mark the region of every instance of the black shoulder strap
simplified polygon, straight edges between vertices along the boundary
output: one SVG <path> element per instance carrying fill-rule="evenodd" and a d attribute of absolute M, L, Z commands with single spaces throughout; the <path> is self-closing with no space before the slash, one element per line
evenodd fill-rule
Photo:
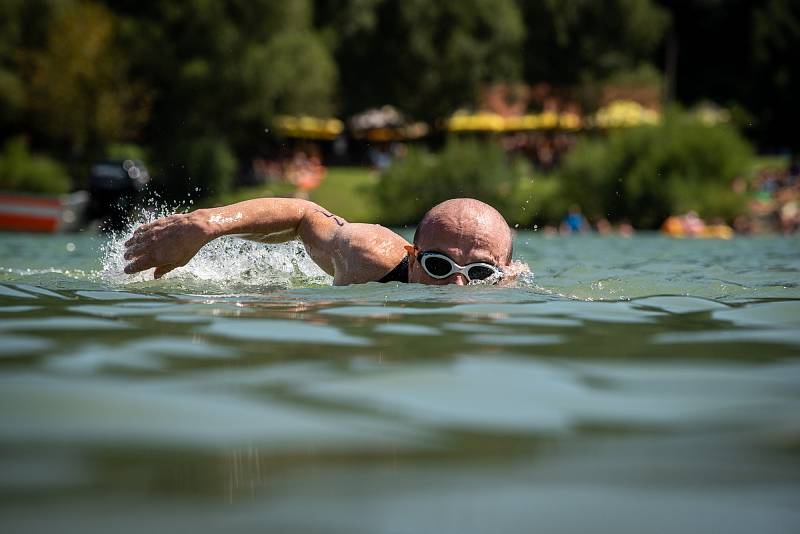
<path fill-rule="evenodd" d="M 408 256 L 405 256 L 397 266 L 391 271 L 379 280 L 377 281 L 380 283 L 397 282 L 408 283 Z"/>

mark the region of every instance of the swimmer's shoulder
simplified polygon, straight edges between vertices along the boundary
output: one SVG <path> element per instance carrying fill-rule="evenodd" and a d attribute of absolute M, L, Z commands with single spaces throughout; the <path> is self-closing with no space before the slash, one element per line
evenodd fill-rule
<path fill-rule="evenodd" d="M 378 281 L 397 266 L 407 254 L 405 247 L 410 245 L 405 239 L 390 229 L 377 224 L 355 223 L 349 223 L 341 228 L 339 248 L 337 252 L 335 284 L 340 285 Z"/>

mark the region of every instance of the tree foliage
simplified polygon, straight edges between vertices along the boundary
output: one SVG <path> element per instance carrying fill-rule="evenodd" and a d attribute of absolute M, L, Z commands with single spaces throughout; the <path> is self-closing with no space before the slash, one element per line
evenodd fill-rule
<path fill-rule="evenodd" d="M 18 126 L 25 108 L 27 95 L 25 80 L 20 59 L 21 51 L 28 46 L 41 43 L 46 33 L 46 25 L 52 14 L 52 1 L 44 0 L 7 0 L 0 3 L 0 127 L 4 130 Z"/>
<path fill-rule="evenodd" d="M 337 3 L 318 2 L 319 18 L 335 42 L 337 61 L 341 72 L 343 107 L 345 114 L 358 113 L 366 108 L 392 104 L 416 117 L 431 120 L 448 114 L 460 107 L 473 104 L 480 84 L 485 82 L 516 80 L 522 75 L 522 46 L 525 30 L 517 3 L 513 0 L 466 0 L 458 2 L 431 2 L 427 0 L 354 0 Z"/>
<path fill-rule="evenodd" d="M 397 161 L 382 173 L 376 192 L 382 220 L 388 224 L 405 224 L 416 223 L 430 207 L 445 200 L 456 197 L 466 197 L 477 198 L 495 207 L 511 220 L 517 213 L 519 195 L 518 191 L 523 179 L 530 174 L 530 167 L 522 160 L 509 161 L 504 151 L 494 141 L 462 140 L 454 138 L 449 140 L 441 153 L 433 153 L 423 148 L 413 148 L 404 159 Z"/>
<path fill-rule="evenodd" d="M 544 0 L 540 1 L 521 1 L 520 5 L 528 31 L 525 40 L 525 79 L 565 85 L 601 80 L 615 73 L 636 68 L 641 64 L 651 62 L 670 21 L 669 13 L 653 0 Z"/>
<path fill-rule="evenodd" d="M 53 194 L 60 194 L 68 192 L 70 188 L 70 181 L 69 176 L 63 166 L 56 161 L 45 156 L 31 154 L 28 148 L 27 141 L 20 136 L 7 141 L 0 152 L 0 190 Z"/>
<path fill-rule="evenodd" d="M 228 155 L 243 163 L 279 142 L 266 131 L 276 113 L 348 116 L 370 107 L 392 104 L 411 117 L 435 122 L 459 108 L 475 106 L 483 85 L 488 82 L 541 82 L 582 89 L 587 95 L 606 82 L 658 85 L 668 49 L 677 52 L 677 71 L 670 79 L 679 101 L 689 104 L 708 99 L 733 109 L 746 133 L 767 148 L 800 148 L 796 131 L 800 108 L 796 51 L 800 43 L 800 4 L 793 0 L 680 0 L 467 0 L 446 3 L 421 0 L 166 0 L 148 3 L 137 0 L 6 0 L 0 3 L 0 135 L 7 139 L 24 133 L 34 149 L 58 155 L 83 177 L 90 162 L 118 143 L 138 143 L 152 156 L 151 171 L 164 188 L 184 197 L 199 166 L 185 158 L 202 156 L 198 147 L 210 147 L 216 158 L 211 166 L 225 170 L 225 179 L 207 181 L 210 189 L 225 188 L 236 179 Z"/>
<path fill-rule="evenodd" d="M 620 130 L 602 138 L 584 140 L 569 154 L 558 174 L 564 201 L 578 203 L 590 219 L 607 218 L 611 220 L 630 219 L 637 227 L 655 228 L 669 215 L 694 210 L 706 217 L 722 217 L 730 221 L 743 207 L 740 198 L 731 191 L 731 181 L 746 172 L 751 162 L 752 152 L 749 144 L 729 125 L 707 126 L 692 116 L 678 110 L 672 110 L 661 125 Z"/>
<path fill-rule="evenodd" d="M 680 2 L 662 1 L 672 11 L 674 35 L 678 53 L 676 92 L 679 101 L 688 105 L 708 99 L 733 108 L 748 136 L 768 150 L 790 149 L 800 152 L 800 137 L 796 133 L 800 116 L 800 70 L 797 66 L 797 51 L 800 47 L 800 3 L 796 0 L 684 0 Z M 708 31 L 713 27 L 713 37 Z"/>
<path fill-rule="evenodd" d="M 98 4 L 76 3 L 61 11 L 50 23 L 44 48 L 29 55 L 30 75 L 29 97 L 31 110 L 40 129 L 52 138 L 64 142 L 76 153 L 81 153 L 89 147 L 129 137 L 147 120 L 149 108 L 147 96 L 142 86 L 129 80 L 126 56 L 115 46 L 114 39 L 116 20 L 111 12 Z"/>
<path fill-rule="evenodd" d="M 276 113 L 304 112 L 325 114 L 333 112 L 333 97 L 337 86 L 336 67 L 330 54 L 311 25 L 311 5 L 306 1 L 278 2 L 263 0 L 227 0 L 223 1 L 189 0 L 184 2 L 115 2 L 124 20 L 124 38 L 133 54 L 135 68 L 150 85 L 159 89 L 154 102 L 154 117 L 149 134 L 157 138 L 192 135 L 240 135 L 249 128 L 264 127 Z"/>
<path fill-rule="evenodd" d="M 147 135 L 153 148 L 156 181 L 166 192 L 193 191 L 199 176 L 203 191 L 223 192 L 232 184 L 236 169 L 235 158 L 254 154 L 273 116 L 280 113 L 333 114 L 337 81 L 337 69 L 331 54 L 312 26 L 311 5 L 308 1 L 277 2 L 266 0 L 189 0 L 182 2 L 145 2 L 125 1 L 113 3 L 123 21 L 123 38 L 133 58 L 133 68 L 148 85 L 157 89 L 153 102 L 153 118 L 148 125 Z M 222 172 L 216 179 L 208 174 L 214 170 Z M 203 148 L 211 151 L 203 156 Z"/>

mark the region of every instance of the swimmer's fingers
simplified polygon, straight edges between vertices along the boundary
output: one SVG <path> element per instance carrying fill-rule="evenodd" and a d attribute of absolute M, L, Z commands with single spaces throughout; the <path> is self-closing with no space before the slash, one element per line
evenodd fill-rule
<path fill-rule="evenodd" d="M 124 242 L 124 246 L 126 247 L 130 247 L 137 243 L 138 242 L 138 238 L 135 232 L 134 235 L 126 241 Z"/>
<path fill-rule="evenodd" d="M 132 236 L 125 242 L 125 246 L 130 246 L 144 239 L 149 239 L 151 242 L 154 238 L 153 230 L 157 230 L 170 225 L 172 223 L 180 217 L 177 215 L 173 215 L 171 216 L 159 219 L 150 223 L 143 224 L 135 229 Z"/>
<path fill-rule="evenodd" d="M 139 226 L 135 229 L 131 238 L 129 241 L 133 240 L 140 236 L 145 232 L 153 227 L 156 221 L 155 222 L 143 224 Z"/>
<path fill-rule="evenodd" d="M 124 246 L 129 248 L 132 247 L 152 244 L 154 242 L 159 238 L 159 233 L 160 227 L 154 226 L 149 226 L 151 227 L 142 230 L 142 226 L 134 232 L 133 236 L 124 243 Z"/>
<path fill-rule="evenodd" d="M 174 264 L 167 265 L 163 265 L 156 268 L 154 272 L 154 279 L 159 279 L 169 272 L 176 268 L 178 266 Z"/>
<path fill-rule="evenodd" d="M 133 257 L 141 255 L 145 253 L 154 245 L 157 240 L 156 236 L 152 235 L 144 235 L 132 238 L 125 243 L 125 259 L 132 259 Z"/>
<path fill-rule="evenodd" d="M 139 257 L 124 268 L 124 272 L 128 274 L 132 274 L 143 271 L 156 266 L 157 265 L 153 257 L 149 255 L 144 255 Z"/>
<path fill-rule="evenodd" d="M 142 242 L 146 236 L 145 232 L 140 226 L 134 233 L 131 238 L 128 239 L 124 244 L 124 246 L 129 247 Z"/>
<path fill-rule="evenodd" d="M 124 254 L 124 260 L 131 260 L 146 253 L 148 248 L 149 248 L 148 244 L 141 243 L 137 243 L 132 245 L 126 245 L 126 250 Z"/>
<path fill-rule="evenodd" d="M 153 227 L 153 223 L 147 223 L 141 225 L 134 230 L 134 236 L 140 235 L 141 234 Z"/>

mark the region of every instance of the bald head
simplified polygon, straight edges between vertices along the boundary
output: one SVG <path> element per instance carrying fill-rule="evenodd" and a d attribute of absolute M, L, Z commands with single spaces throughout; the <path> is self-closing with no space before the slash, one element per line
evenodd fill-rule
<path fill-rule="evenodd" d="M 508 265 L 512 255 L 512 232 L 504 218 L 497 210 L 485 203 L 475 199 L 460 198 L 446 201 L 435 206 L 428 211 L 418 225 L 414 238 L 414 244 L 421 250 L 435 249 L 443 252 L 447 249 L 459 249 L 464 262 L 468 258 L 478 261 L 488 261 L 500 265 Z"/>

